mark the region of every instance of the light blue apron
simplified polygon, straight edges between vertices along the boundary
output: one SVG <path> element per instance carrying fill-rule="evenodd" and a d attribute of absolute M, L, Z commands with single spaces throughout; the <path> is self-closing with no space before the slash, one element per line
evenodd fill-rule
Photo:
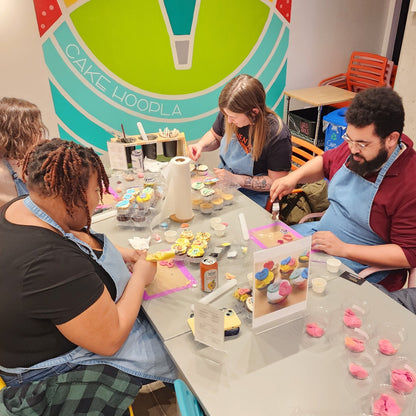
<path fill-rule="evenodd" d="M 227 147 L 227 141 L 225 137 L 220 141 L 220 149 L 219 153 L 220 161 L 218 168 L 225 169 L 235 174 L 253 176 L 254 161 L 251 153 L 246 153 L 245 151 L 234 134 L 233 135 Z M 243 188 L 239 188 L 240 193 L 241 192 L 258 204 L 264 208 L 266 205 L 269 198 L 269 192 L 260 192 Z M 261 175 L 266 175 L 269 173 L 264 173 Z"/>
<path fill-rule="evenodd" d="M 328 198 L 331 204 L 320 221 L 295 225 L 291 226 L 302 235 L 309 235 L 317 231 L 330 231 L 344 242 L 350 244 L 366 245 L 366 246 L 386 244 L 386 242 L 371 229 L 370 222 L 370 216 L 374 198 L 383 180 L 386 173 L 397 157 L 400 151 L 399 144 L 379 172 L 374 183 L 369 181 L 347 168 L 345 164 L 338 170 L 331 180 L 328 189 Z M 357 273 L 369 266 L 343 258 L 339 259 Z M 388 275 L 389 271 L 382 271 L 371 275 L 366 279 L 371 282 L 378 283 Z"/>
<path fill-rule="evenodd" d="M 13 169 L 7 159 L 3 159 L 5 165 L 9 171 L 11 175 L 15 185 L 17 193 L 18 196 L 27 195 L 28 191 L 26 186 L 24 182 L 19 178 L 17 174 Z"/>
<path fill-rule="evenodd" d="M 133 376 L 172 383 L 176 377 L 176 371 L 175 366 L 167 354 L 161 341 L 151 325 L 141 313 L 136 320 L 126 341 L 117 353 L 112 356 L 104 356 L 93 353 L 81 347 L 78 347 L 66 354 L 50 359 L 27 368 L 5 368 L 0 366 L 1 371 L 16 374 L 17 378 L 24 381 L 32 381 L 44 378 L 45 370 L 66 365 L 70 368 L 79 365 L 106 364 L 117 368 Z M 27 197 L 24 201 L 26 207 L 41 219 L 61 232 L 64 237 L 76 243 L 80 249 L 86 253 L 105 269 L 115 283 L 117 293 L 115 302 L 119 300 L 130 277 L 130 273 L 122 258 L 120 253 L 104 234 L 91 233 L 103 243 L 103 252 L 99 259 L 90 247 L 71 233 L 65 233 L 61 227 Z M 29 370 L 31 375 L 29 379 L 25 379 L 23 374 Z M 39 370 L 39 378 L 35 377 L 32 370 Z M 10 376 L 4 376 L 6 384 Z"/>

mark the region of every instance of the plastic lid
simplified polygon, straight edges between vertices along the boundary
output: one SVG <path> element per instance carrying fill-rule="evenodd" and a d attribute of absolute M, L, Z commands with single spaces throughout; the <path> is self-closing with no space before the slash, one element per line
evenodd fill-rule
<path fill-rule="evenodd" d="M 339 126 L 346 127 L 347 125 L 346 121 L 345 120 L 345 114 L 347 110 L 348 107 L 343 107 L 332 112 L 327 114 L 328 115 L 323 116 L 323 120 L 329 123 Z"/>

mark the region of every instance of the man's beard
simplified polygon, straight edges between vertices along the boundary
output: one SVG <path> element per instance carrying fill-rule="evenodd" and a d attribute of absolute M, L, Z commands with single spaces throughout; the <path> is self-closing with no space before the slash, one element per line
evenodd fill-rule
<path fill-rule="evenodd" d="M 362 162 L 354 161 L 352 153 L 349 158 L 348 168 L 352 171 L 363 177 L 368 174 L 378 171 L 387 160 L 388 156 L 387 150 L 384 148 L 379 151 L 376 157 L 371 160 L 367 161 L 363 160 Z"/>

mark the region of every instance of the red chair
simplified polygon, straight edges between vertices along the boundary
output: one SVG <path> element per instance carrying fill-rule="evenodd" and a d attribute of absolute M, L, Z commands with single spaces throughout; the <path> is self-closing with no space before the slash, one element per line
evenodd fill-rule
<path fill-rule="evenodd" d="M 358 92 L 364 89 L 375 87 L 390 86 L 390 78 L 391 72 L 387 58 L 376 54 L 354 51 L 351 55 L 347 73 L 338 74 L 323 80 L 318 85 L 331 85 L 354 92 Z M 350 105 L 350 101 L 347 102 L 338 103 L 332 106 L 339 108 Z"/>

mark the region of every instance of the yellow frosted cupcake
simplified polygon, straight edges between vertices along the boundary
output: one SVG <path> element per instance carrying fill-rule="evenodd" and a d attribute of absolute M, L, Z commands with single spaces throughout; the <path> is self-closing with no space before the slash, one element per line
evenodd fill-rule
<path fill-rule="evenodd" d="M 224 199 L 222 198 L 218 197 L 213 199 L 212 199 L 211 203 L 213 204 L 213 209 L 216 210 L 220 210 L 222 209 L 224 204 Z"/>
<path fill-rule="evenodd" d="M 184 238 L 178 238 L 175 243 L 178 244 L 184 245 L 185 247 L 189 248 L 191 246 L 191 242 L 188 239 Z"/>
<path fill-rule="evenodd" d="M 224 201 L 224 205 L 231 205 L 233 202 L 234 196 L 232 194 L 224 193 L 223 193 L 222 197 Z"/>
<path fill-rule="evenodd" d="M 281 261 L 280 264 L 280 274 L 282 279 L 288 279 L 293 271 L 296 267 L 297 263 L 296 259 L 289 256 Z"/>
<path fill-rule="evenodd" d="M 196 239 L 200 239 L 205 240 L 208 242 L 210 240 L 211 236 L 212 235 L 208 232 L 198 232 L 196 235 Z"/>
<path fill-rule="evenodd" d="M 194 234 L 191 229 L 187 229 L 181 232 L 180 238 L 184 238 L 190 240 L 188 241 L 192 241 L 194 238 Z"/>
<path fill-rule="evenodd" d="M 193 262 L 197 262 L 197 263 L 201 261 L 203 256 L 204 256 L 205 250 L 202 248 L 198 246 L 192 246 L 188 249 L 187 254 L 187 256 L 190 261 Z"/>
<path fill-rule="evenodd" d="M 263 268 L 263 269 L 255 274 L 255 285 L 256 289 L 261 290 L 266 289 L 269 284 L 273 282 L 274 276 L 273 272 L 266 268 Z"/>

